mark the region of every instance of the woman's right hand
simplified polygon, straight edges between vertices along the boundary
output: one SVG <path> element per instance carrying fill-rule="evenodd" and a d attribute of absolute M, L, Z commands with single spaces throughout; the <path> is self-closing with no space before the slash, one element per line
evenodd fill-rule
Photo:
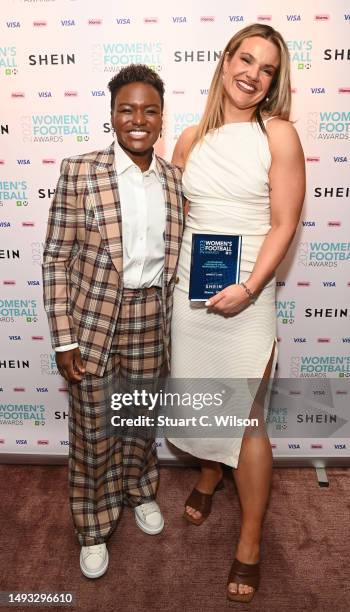
<path fill-rule="evenodd" d="M 237 314 L 251 303 L 251 301 L 243 287 L 239 284 L 233 284 L 225 288 L 210 298 L 205 304 L 211 310 L 216 313 L 226 316 L 232 316 Z"/>

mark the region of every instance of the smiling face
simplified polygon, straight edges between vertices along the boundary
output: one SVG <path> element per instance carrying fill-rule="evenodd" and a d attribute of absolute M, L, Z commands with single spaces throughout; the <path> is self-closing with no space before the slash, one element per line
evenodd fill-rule
<path fill-rule="evenodd" d="M 223 66 L 223 83 L 225 95 L 224 107 L 225 111 L 225 122 L 234 121 L 249 121 L 257 106 L 267 95 L 274 76 L 279 67 L 280 59 L 279 49 L 271 42 L 259 36 L 253 36 L 243 40 L 241 44 L 232 57 L 227 52 Z"/>
<path fill-rule="evenodd" d="M 158 92 L 152 85 L 142 82 L 134 82 L 123 86 L 119 90 L 116 95 L 111 120 L 119 144 L 134 162 L 144 171 L 149 167 L 152 157 L 154 143 L 157 141 L 162 127 L 162 109 L 160 96 Z"/>

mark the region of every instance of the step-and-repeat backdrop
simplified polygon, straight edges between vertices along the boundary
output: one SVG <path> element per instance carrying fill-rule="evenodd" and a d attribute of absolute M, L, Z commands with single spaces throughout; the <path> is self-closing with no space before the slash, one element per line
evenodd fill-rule
<path fill-rule="evenodd" d="M 290 52 L 292 66 L 293 118 L 305 151 L 307 170 L 307 193 L 302 220 L 289 255 L 279 271 L 276 307 L 279 339 L 278 378 L 272 394 L 269 425 L 275 457 L 349 457 L 350 431 L 348 424 L 348 383 L 350 374 L 349 275 L 350 240 L 349 189 L 350 80 L 349 76 L 350 4 L 346 1 L 309 3 L 288 0 L 199 2 L 195 0 L 117 2 L 106 0 L 8 0 L 0 6 L 0 73 L 1 77 L 0 160 L 0 454 L 41 454 L 45 462 L 50 456 L 67 454 L 67 395 L 65 382 L 57 373 L 42 301 L 41 260 L 47 217 L 63 157 L 105 147 L 112 141 L 107 83 L 116 71 L 130 63 L 146 63 L 159 71 L 166 84 L 165 132 L 157 150 L 169 160 L 176 140 L 184 128 L 199 121 L 206 99 L 209 84 L 222 48 L 236 31 L 253 22 L 269 23 L 284 35 Z M 160 456 L 168 460 L 173 454 L 162 439 L 158 441 Z"/>

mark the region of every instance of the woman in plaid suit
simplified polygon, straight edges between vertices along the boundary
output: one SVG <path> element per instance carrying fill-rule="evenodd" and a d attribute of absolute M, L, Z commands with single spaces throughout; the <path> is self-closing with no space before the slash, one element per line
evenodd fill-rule
<path fill-rule="evenodd" d="M 108 436 L 104 427 L 105 411 L 105 387 L 122 380 L 137 384 L 143 381 L 155 382 L 169 366 L 169 334 L 176 269 L 183 230 L 183 201 L 180 170 L 154 154 L 153 147 L 161 132 L 164 86 L 158 75 L 146 66 L 132 65 L 121 70 L 109 83 L 111 95 L 111 120 L 116 136 L 115 142 L 105 150 L 86 153 L 62 161 L 61 174 L 50 210 L 43 265 L 44 302 L 59 371 L 69 383 L 69 476 L 71 509 L 76 532 L 81 546 L 80 565 L 84 575 L 93 579 L 103 575 L 108 567 L 106 541 L 115 527 L 123 504 L 134 507 L 136 524 L 148 534 L 157 534 L 163 529 L 164 521 L 155 499 L 159 475 L 154 439 L 132 436 Z"/>

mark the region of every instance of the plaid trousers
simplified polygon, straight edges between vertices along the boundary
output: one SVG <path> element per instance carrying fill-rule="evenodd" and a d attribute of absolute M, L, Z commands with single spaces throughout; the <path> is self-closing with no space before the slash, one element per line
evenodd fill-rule
<path fill-rule="evenodd" d="M 105 428 L 106 408 L 105 384 L 115 389 L 125 381 L 131 384 L 144 381 L 156 381 L 163 373 L 165 356 L 164 355 L 160 289 L 152 287 L 148 289 L 131 290 L 124 289 L 121 307 L 116 325 L 112 347 L 103 378 L 87 373 L 79 384 L 69 384 L 69 481 L 71 510 L 76 534 L 81 545 L 86 546 L 102 543 L 110 536 L 115 527 L 123 505 L 135 506 L 155 498 L 159 476 L 155 440 L 128 436 L 119 437 L 108 435 Z"/>

